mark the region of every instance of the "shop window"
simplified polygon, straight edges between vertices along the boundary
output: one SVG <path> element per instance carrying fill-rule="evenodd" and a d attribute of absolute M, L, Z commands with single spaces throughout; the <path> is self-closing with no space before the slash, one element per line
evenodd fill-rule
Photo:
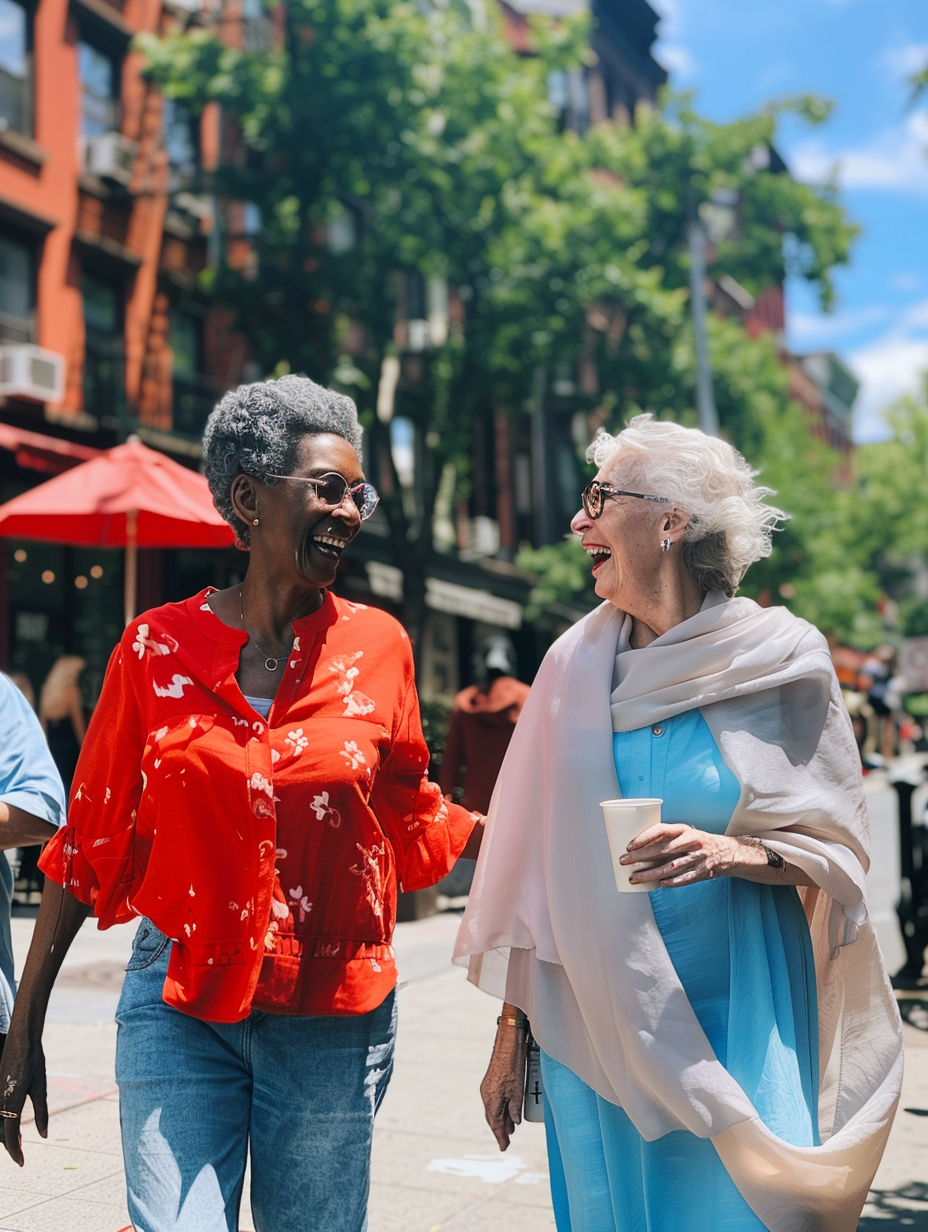
<path fill-rule="evenodd" d="M 170 314 L 169 327 L 169 343 L 173 356 L 172 379 L 172 414 L 174 431 L 189 436 L 200 437 L 205 427 L 206 420 L 215 402 L 216 392 L 212 382 L 203 372 L 203 318 L 175 307 Z"/>
<path fill-rule="evenodd" d="M 33 247 L 4 237 L 0 237 L 0 340 L 10 342 L 30 342 L 35 340 L 35 319 L 36 295 L 35 253 Z"/>
<path fill-rule="evenodd" d="M 115 58 L 89 43 L 81 41 L 78 46 L 79 73 L 81 92 L 81 134 L 85 137 L 92 137 L 120 129 L 119 87 L 120 83 L 120 64 Z"/>
<path fill-rule="evenodd" d="M 13 0 L 0 0 L 0 128 L 6 127 L 26 136 L 33 136 L 33 94 L 31 13 L 24 5 Z"/>
<path fill-rule="evenodd" d="M 123 298 L 121 289 L 118 285 L 85 273 L 82 283 L 85 329 L 85 350 L 83 374 L 84 409 L 110 423 L 120 419 L 125 411 L 124 345 L 123 328 Z"/>

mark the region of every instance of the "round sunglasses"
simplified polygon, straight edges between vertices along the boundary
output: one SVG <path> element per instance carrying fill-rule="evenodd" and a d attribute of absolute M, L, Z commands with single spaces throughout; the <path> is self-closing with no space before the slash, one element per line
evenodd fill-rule
<path fill-rule="evenodd" d="M 351 487 L 343 476 L 335 472 L 331 472 L 317 478 L 269 473 L 265 475 L 265 479 L 289 480 L 315 485 L 317 495 L 321 502 L 333 510 L 342 504 L 349 493 L 357 507 L 361 521 L 366 520 L 372 515 L 380 499 L 379 495 L 373 486 L 363 481 Z"/>
<path fill-rule="evenodd" d="M 654 502 L 667 503 L 663 497 L 620 489 L 608 484 L 593 479 L 583 491 L 581 497 L 584 509 L 588 517 L 592 520 L 598 519 L 603 513 L 606 499 L 626 496 Z"/>

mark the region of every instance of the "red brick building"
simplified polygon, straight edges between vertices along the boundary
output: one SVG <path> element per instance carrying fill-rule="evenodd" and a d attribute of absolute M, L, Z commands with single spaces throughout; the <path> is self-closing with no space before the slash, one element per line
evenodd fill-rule
<path fill-rule="evenodd" d="M 160 31 L 176 18 L 161 0 L 0 0 L 0 500 L 134 433 L 195 466 L 203 421 L 220 388 L 241 378 L 245 355 L 227 341 L 196 289 L 196 274 L 207 263 L 212 224 L 212 201 L 198 192 L 199 166 L 217 146 L 217 118 L 209 113 L 195 129 L 181 109 L 166 103 L 141 75 L 141 58 L 130 43 L 137 31 Z M 0 594 L 0 664 L 27 670 L 37 686 L 54 656 L 66 650 L 84 654 L 97 678 L 118 635 L 122 559 L 117 552 L 85 552 L 56 545 L 0 543 L 6 602 Z M 140 601 L 160 601 L 165 588 L 164 569 L 195 572 L 195 562 L 144 552 Z"/>

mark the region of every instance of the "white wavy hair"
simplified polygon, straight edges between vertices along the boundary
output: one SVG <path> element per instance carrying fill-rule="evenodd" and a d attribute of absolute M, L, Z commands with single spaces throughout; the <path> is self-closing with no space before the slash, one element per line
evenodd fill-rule
<path fill-rule="evenodd" d="M 733 597 L 751 563 L 771 555 L 772 533 L 789 515 L 764 501 L 775 492 L 754 482 L 757 473 L 731 445 L 695 429 L 656 419 L 649 413 L 634 417 L 624 430 L 613 436 L 600 427 L 587 451 L 587 460 L 601 469 L 621 465 L 626 476 L 622 486 L 633 481 L 636 489 L 663 497 L 668 505 L 691 515 L 683 537 L 683 560 L 704 593 L 717 589 Z"/>

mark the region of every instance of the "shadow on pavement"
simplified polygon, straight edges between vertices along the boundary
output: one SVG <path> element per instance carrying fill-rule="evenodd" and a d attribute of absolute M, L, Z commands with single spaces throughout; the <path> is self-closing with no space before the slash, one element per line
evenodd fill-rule
<path fill-rule="evenodd" d="M 865 1212 L 858 1225 L 858 1232 L 888 1232 L 889 1228 L 911 1229 L 915 1232 L 928 1232 L 928 1184 L 921 1182 L 911 1182 L 895 1190 L 871 1190 Z"/>

